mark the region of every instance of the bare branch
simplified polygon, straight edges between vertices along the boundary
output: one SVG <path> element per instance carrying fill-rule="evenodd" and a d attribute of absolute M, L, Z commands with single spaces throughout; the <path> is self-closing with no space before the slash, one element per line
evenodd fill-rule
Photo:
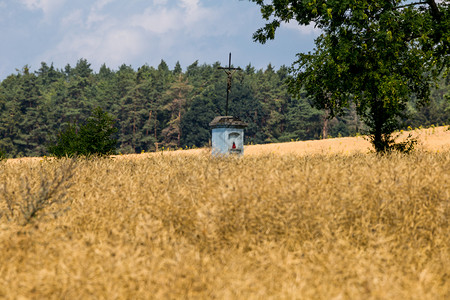
<path fill-rule="evenodd" d="M 396 7 L 395 9 L 400 9 L 413 6 L 420 5 L 429 4 L 426 2 L 417 2 L 415 3 L 411 3 Z"/>
<path fill-rule="evenodd" d="M 65 204 L 71 200 L 67 196 L 67 191 L 73 183 L 72 179 L 75 173 L 75 159 L 71 159 L 69 163 L 64 164 L 55 169 L 46 171 L 43 168 L 40 173 L 40 180 L 37 185 L 32 184 L 34 180 L 31 175 L 25 175 L 21 179 L 20 189 L 16 196 L 14 191 L 11 193 L 8 192 L 6 182 L 4 183 L 0 194 L 0 199 L 5 199 L 7 210 L 5 213 L 0 212 L 0 217 L 4 214 L 9 221 L 18 217 L 23 219 L 23 225 L 30 223 L 33 219 L 42 217 L 48 215 L 57 216 L 69 209 Z M 45 209 L 48 213 L 42 213 Z M 57 206 L 52 209 L 50 206 Z"/>

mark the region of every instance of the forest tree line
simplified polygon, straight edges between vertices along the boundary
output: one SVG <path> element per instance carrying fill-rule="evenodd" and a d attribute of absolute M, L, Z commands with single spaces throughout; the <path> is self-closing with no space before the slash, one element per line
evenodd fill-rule
<path fill-rule="evenodd" d="M 0 149 L 13 157 L 46 155 L 49 143 L 53 142 L 58 133 L 70 124 L 82 124 L 95 108 L 100 108 L 112 115 L 116 121 L 117 135 L 117 151 L 123 153 L 139 153 L 143 151 L 154 151 L 157 146 L 174 148 L 199 147 L 209 144 L 211 134 L 209 124 L 214 117 L 225 113 L 227 77 L 223 70 L 218 69 L 220 62 L 211 65 L 195 62 L 183 70 L 178 62 L 172 69 L 162 60 L 157 68 L 145 65 L 136 70 L 125 64 L 113 71 L 104 64 L 96 74 L 86 59 L 80 59 L 74 67 L 68 65 L 62 70 L 43 62 L 38 70 L 33 72 L 26 66 L 15 74 L 10 75 L 0 83 Z M 285 65 L 276 70 L 269 64 L 266 68 L 257 70 L 250 65 L 234 75 L 230 97 L 229 114 L 235 116 L 248 123 L 245 133 L 245 142 L 256 144 L 317 139 L 325 137 L 350 136 L 365 132 L 365 126 L 359 119 L 354 109 L 349 109 L 344 116 L 328 120 L 327 112 L 312 108 L 306 94 L 296 99 L 290 95 L 286 82 L 290 71 Z M 450 105 L 449 78 L 441 79 L 441 85 L 432 91 L 432 102 L 423 108 L 412 99 L 405 113 L 403 128 L 446 124 L 450 123 Z"/>

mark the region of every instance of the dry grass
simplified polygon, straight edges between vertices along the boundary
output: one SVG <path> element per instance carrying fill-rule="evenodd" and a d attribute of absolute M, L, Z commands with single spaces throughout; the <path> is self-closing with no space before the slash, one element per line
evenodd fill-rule
<path fill-rule="evenodd" d="M 182 298 L 221 299 L 450 299 L 450 205 L 450 150 L 442 148 L 431 151 L 421 150 L 409 156 L 397 155 L 380 156 L 357 151 L 342 153 L 327 152 L 323 149 L 299 154 L 285 153 L 253 155 L 249 146 L 243 158 L 212 159 L 204 150 L 197 155 L 147 154 L 77 162 L 73 177 L 68 176 L 66 194 L 72 200 L 53 204 L 48 211 L 65 211 L 57 215 L 49 213 L 44 209 L 24 226 L 19 217 L 0 220 L 0 299 L 177 299 Z M 40 195 L 42 173 L 53 181 L 68 162 L 36 159 L 0 162 L 0 180 L 7 187 L 0 187 L 0 211 L 8 211 L 5 199 L 10 198 L 22 201 L 22 194 Z M 27 178 L 30 189 L 24 192 L 21 178 Z M 430 133 L 427 143 L 433 141 Z"/>
<path fill-rule="evenodd" d="M 245 154 L 259 154 L 280 153 L 278 152 L 295 154 L 316 153 L 327 154 L 331 153 L 348 154 L 357 152 L 362 153 L 366 153 L 373 148 L 366 137 L 361 136 L 359 137 L 348 137 L 309 141 L 305 141 L 264 145 L 254 145 L 245 147 Z M 449 126 L 442 126 L 440 127 L 417 130 L 407 131 L 399 133 L 398 141 L 402 141 L 410 135 L 418 140 L 418 144 L 416 148 L 420 150 L 431 151 L 442 151 L 450 148 L 450 133 Z"/>

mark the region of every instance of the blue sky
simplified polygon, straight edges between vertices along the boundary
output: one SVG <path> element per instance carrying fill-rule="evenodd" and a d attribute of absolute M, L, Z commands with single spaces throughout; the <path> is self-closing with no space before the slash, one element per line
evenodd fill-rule
<path fill-rule="evenodd" d="M 34 71 L 40 67 L 41 62 L 53 63 L 56 68 L 62 68 L 67 64 L 74 66 L 79 58 L 86 58 L 96 73 L 103 63 L 115 70 L 122 64 L 130 65 L 136 69 L 145 64 L 156 67 L 163 58 L 172 69 L 178 60 L 184 69 L 197 60 L 201 63 L 211 64 L 218 61 L 225 65 L 228 61 L 228 53 L 232 51 L 233 65 L 244 67 L 250 63 L 258 69 L 264 68 L 270 63 L 278 68 L 282 65 L 290 65 L 295 59 L 295 53 L 311 51 L 314 46 L 314 39 L 318 34 L 318 30 L 313 27 L 301 27 L 293 23 L 283 25 L 274 41 L 270 41 L 264 45 L 252 41 L 252 34 L 264 24 L 257 5 L 246 0 L 0 0 L 0 80 L 27 65 Z"/>

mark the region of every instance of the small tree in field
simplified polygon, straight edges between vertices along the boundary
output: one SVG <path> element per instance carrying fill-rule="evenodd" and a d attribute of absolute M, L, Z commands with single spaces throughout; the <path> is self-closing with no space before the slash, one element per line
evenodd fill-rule
<path fill-rule="evenodd" d="M 95 108 L 86 123 L 79 127 L 75 124 L 69 124 L 67 128 L 59 133 L 55 143 L 49 146 L 49 152 L 53 155 L 57 157 L 89 156 L 94 155 L 107 155 L 114 154 L 115 152 L 117 141 L 113 136 L 118 130 L 114 126 L 114 120 L 108 113 L 99 108 Z"/>

